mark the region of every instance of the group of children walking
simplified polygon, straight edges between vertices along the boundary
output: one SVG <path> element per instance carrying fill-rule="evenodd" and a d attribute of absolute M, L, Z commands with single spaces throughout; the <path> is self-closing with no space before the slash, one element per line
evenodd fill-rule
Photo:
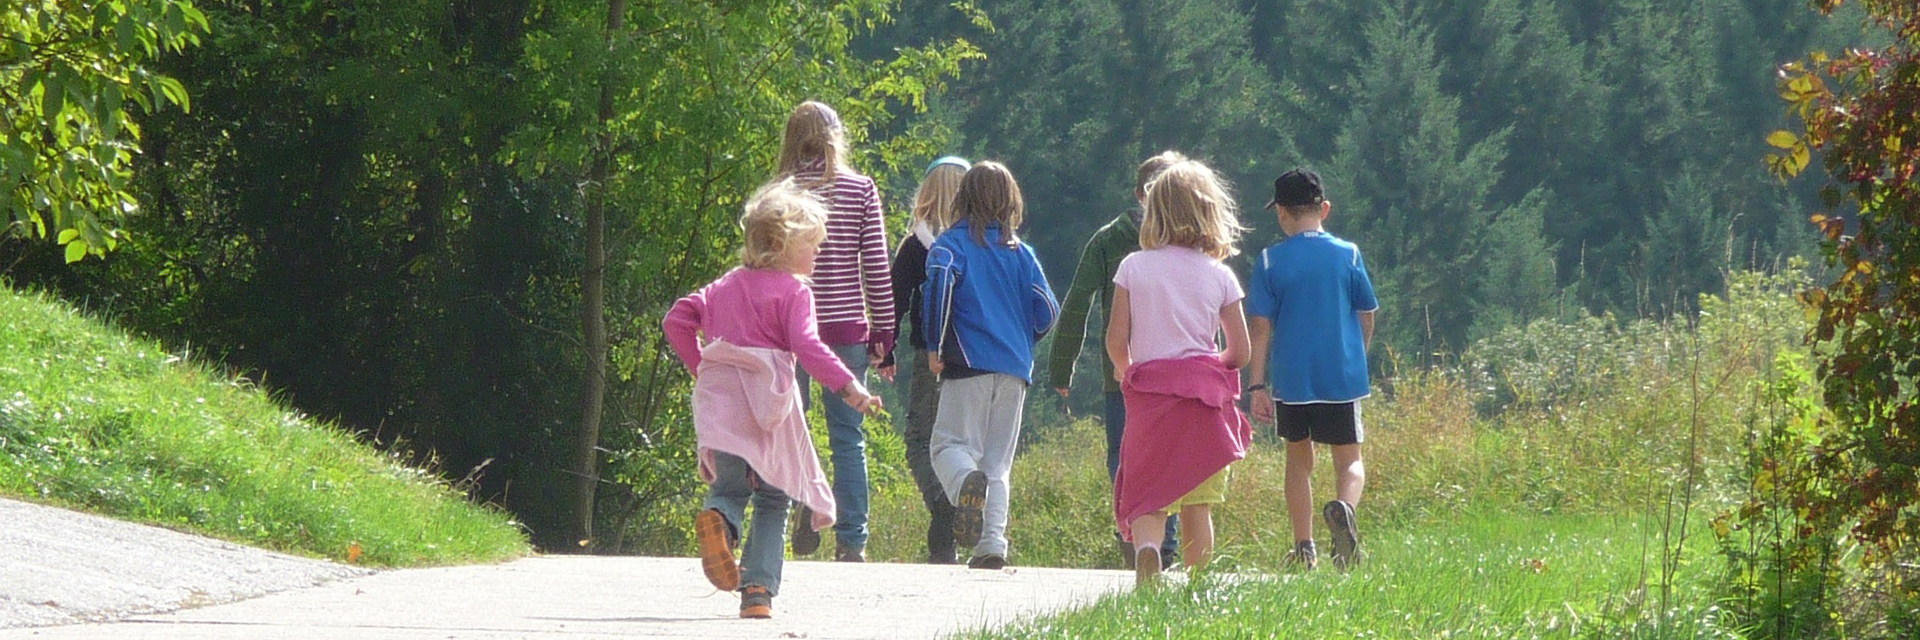
<path fill-rule="evenodd" d="M 1314 441 L 1333 445 L 1337 498 L 1320 509 L 1331 533 L 1333 562 L 1344 568 L 1361 556 L 1354 512 L 1363 487 L 1359 401 L 1369 393 L 1365 353 L 1377 304 L 1358 249 L 1321 228 L 1331 209 L 1315 173 L 1297 170 L 1279 176 L 1270 203 L 1288 237 L 1260 253 L 1246 287 L 1226 263 L 1244 230 L 1226 180 L 1205 164 L 1168 151 L 1141 163 L 1134 195 L 1141 206 L 1100 229 L 1084 250 L 1063 313 L 1031 247 L 1017 236 L 1026 213 L 1019 185 L 1006 165 L 943 156 L 929 164 L 914 200 L 912 227 L 888 265 L 882 213 L 873 180 L 846 167 L 844 130 L 831 107 L 810 100 L 790 114 L 775 179 L 749 198 L 742 218 L 741 266 L 677 302 L 663 322 L 670 344 L 695 377 L 693 404 L 701 477 L 711 486 L 694 528 L 705 575 L 717 589 L 741 592 L 741 617 L 768 618 L 780 582 L 789 503 L 800 504 L 791 537 L 795 554 L 812 554 L 827 526 L 835 528 L 836 561 L 864 562 L 868 511 L 862 415 L 882 408 L 862 382 L 869 368 L 892 380 L 895 309 L 905 309 L 911 377 L 903 436 L 913 476 L 929 513 L 928 562 L 956 563 L 965 548 L 970 569 L 1006 567 L 1011 469 L 1037 343 L 1062 320 L 1046 382 L 1066 396 L 1093 298 L 1106 309 L 1108 469 L 1113 480 L 1115 527 L 1140 585 L 1152 584 L 1167 566 L 1205 567 L 1213 548 L 1211 506 L 1225 501 L 1230 465 L 1247 454 L 1253 427 L 1238 405 L 1244 392 L 1254 419 L 1274 420 L 1287 443 L 1286 499 L 1296 542 L 1289 561 L 1316 567 L 1310 484 Z M 828 482 L 804 420 L 809 378 L 823 389 L 834 477 Z"/>

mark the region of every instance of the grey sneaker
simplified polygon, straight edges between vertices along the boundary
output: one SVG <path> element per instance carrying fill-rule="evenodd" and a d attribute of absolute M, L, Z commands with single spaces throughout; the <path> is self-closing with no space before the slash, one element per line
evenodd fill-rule
<path fill-rule="evenodd" d="M 1309 540 L 1297 541 L 1295 548 L 1285 556 L 1285 564 L 1290 567 L 1297 567 L 1309 571 L 1317 568 L 1317 552 L 1314 541 Z"/>
<path fill-rule="evenodd" d="M 969 569 L 996 570 L 1004 569 L 1007 565 L 1006 559 L 1003 555 L 995 554 L 974 555 L 969 561 L 967 565 Z"/>
<path fill-rule="evenodd" d="M 1355 513 L 1353 507 L 1344 501 L 1334 500 L 1325 504 L 1323 508 L 1323 517 L 1331 534 L 1333 546 L 1332 557 L 1335 567 L 1345 570 L 1358 563 L 1363 556 L 1359 543 L 1359 536 L 1355 522 Z"/>

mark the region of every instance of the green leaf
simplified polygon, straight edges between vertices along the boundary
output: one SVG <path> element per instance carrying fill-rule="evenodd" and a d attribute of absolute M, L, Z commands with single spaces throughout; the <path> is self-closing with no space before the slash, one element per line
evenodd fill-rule
<path fill-rule="evenodd" d="M 62 244 L 66 244 L 72 242 L 80 237 L 80 232 L 76 229 L 69 228 L 61 231 L 58 237 L 57 243 Z"/>
<path fill-rule="evenodd" d="M 77 238 L 65 244 L 65 262 L 70 264 L 78 262 L 86 256 L 88 246 L 85 240 Z"/>
<path fill-rule="evenodd" d="M 1766 140 L 1768 144 L 1774 147 L 1782 149 L 1791 149 L 1798 141 L 1797 137 L 1792 133 L 1784 130 L 1777 130 L 1767 136 Z"/>
<path fill-rule="evenodd" d="M 58 119 L 65 108 L 65 94 L 63 77 L 49 72 L 41 79 L 42 99 L 41 119 L 50 124 Z"/>

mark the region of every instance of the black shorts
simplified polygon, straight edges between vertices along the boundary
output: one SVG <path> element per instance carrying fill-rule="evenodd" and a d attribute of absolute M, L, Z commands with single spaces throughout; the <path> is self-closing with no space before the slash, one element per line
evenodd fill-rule
<path fill-rule="evenodd" d="M 1358 402 L 1334 403 L 1291 404 L 1276 401 L 1276 430 L 1281 437 L 1290 442 L 1296 442 L 1310 438 L 1314 442 L 1333 445 L 1358 444 L 1364 440 L 1364 429 Z"/>

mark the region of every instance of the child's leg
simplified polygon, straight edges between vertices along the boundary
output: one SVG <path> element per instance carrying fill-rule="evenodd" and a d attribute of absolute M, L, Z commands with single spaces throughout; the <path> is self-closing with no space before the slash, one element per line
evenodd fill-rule
<path fill-rule="evenodd" d="M 745 460 L 731 454 L 715 451 L 713 455 L 715 477 L 703 502 L 703 509 L 713 509 L 719 511 L 726 520 L 731 536 L 737 541 L 741 534 L 748 499 L 752 492 L 751 470 Z"/>
<path fill-rule="evenodd" d="M 1180 512 L 1181 527 L 1185 541 L 1185 551 L 1183 555 L 1183 562 L 1190 572 L 1202 570 L 1209 562 L 1214 540 L 1214 533 L 1209 504 L 1184 505 Z"/>
<path fill-rule="evenodd" d="M 975 548 L 976 555 L 1006 555 L 1008 551 L 1006 528 L 1009 512 L 1011 466 L 1021 425 L 1026 383 L 1019 378 L 1001 374 L 979 376 L 990 381 L 992 394 L 986 406 L 987 414 L 982 436 L 981 470 L 987 477 L 988 485 L 980 539 Z"/>
<path fill-rule="evenodd" d="M 930 463 L 950 503 L 957 503 L 961 486 L 967 475 L 980 468 L 982 428 L 987 419 L 987 405 L 991 397 L 991 376 L 977 376 L 941 382 L 940 398 L 930 440 Z"/>
<path fill-rule="evenodd" d="M 1312 441 L 1307 439 L 1287 442 L 1287 454 L 1285 472 L 1285 497 L 1291 527 L 1296 542 L 1312 540 L 1314 507 L 1312 503 L 1311 476 L 1315 462 Z"/>
<path fill-rule="evenodd" d="M 940 397 L 940 380 L 926 368 L 927 352 L 923 349 L 915 349 L 909 361 L 909 404 L 903 437 L 908 465 L 930 516 L 927 535 L 929 561 L 948 564 L 954 560 L 953 507 L 945 496 L 931 462 L 930 453 L 933 426 Z"/>
<path fill-rule="evenodd" d="M 1357 507 L 1364 491 L 1365 473 L 1360 444 L 1348 444 L 1344 445 L 1332 445 L 1332 457 L 1336 475 L 1336 497 L 1350 506 Z"/>
<path fill-rule="evenodd" d="M 766 587 L 771 595 L 778 595 L 784 561 L 785 527 L 790 501 L 782 491 L 759 480 L 756 475 L 753 480 L 751 501 L 754 509 L 751 526 L 742 553 L 742 586 L 757 585 Z"/>
<path fill-rule="evenodd" d="M 1136 517 L 1130 524 L 1134 538 L 1133 545 L 1134 549 L 1149 548 L 1157 548 L 1163 541 L 1164 527 L 1168 519 L 1167 514 L 1157 511 Z"/>
<path fill-rule="evenodd" d="M 833 466 L 832 487 L 836 503 L 836 520 L 834 526 L 837 547 L 841 550 L 859 551 L 865 548 L 868 537 L 869 490 L 863 415 L 832 392 L 823 388 L 822 402 L 828 425 L 830 457 Z M 834 345 L 832 350 L 854 375 L 855 379 L 864 383 L 869 362 L 864 344 Z"/>

